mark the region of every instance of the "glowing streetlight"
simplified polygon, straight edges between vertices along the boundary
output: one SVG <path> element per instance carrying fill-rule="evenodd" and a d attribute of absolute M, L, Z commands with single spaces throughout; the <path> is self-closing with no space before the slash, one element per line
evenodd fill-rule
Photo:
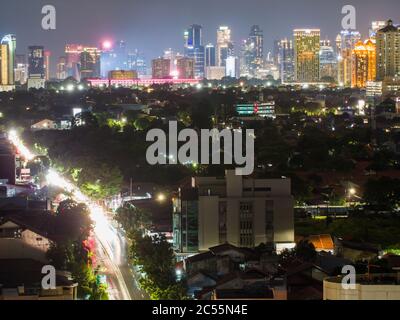
<path fill-rule="evenodd" d="M 162 202 L 166 200 L 166 196 L 163 194 L 161 193 L 157 195 L 157 201 Z"/>

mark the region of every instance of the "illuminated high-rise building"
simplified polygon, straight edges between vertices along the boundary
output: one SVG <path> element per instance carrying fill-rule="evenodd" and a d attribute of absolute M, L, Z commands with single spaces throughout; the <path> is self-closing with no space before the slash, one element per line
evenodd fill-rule
<path fill-rule="evenodd" d="M 384 28 L 378 30 L 376 34 L 377 66 L 377 80 L 380 81 L 384 80 L 385 77 L 396 77 L 400 76 L 400 29 L 396 26 L 394 26 L 393 21 L 389 20 Z"/>
<path fill-rule="evenodd" d="M 51 52 L 46 50 L 44 53 L 44 58 L 45 76 L 45 80 L 48 81 L 50 80 L 50 76 L 51 56 Z"/>
<path fill-rule="evenodd" d="M 9 54 L 8 45 L 6 44 L 0 44 L 0 84 L 1 86 L 5 86 L 9 85 Z"/>
<path fill-rule="evenodd" d="M 194 79 L 195 77 L 195 63 L 194 59 L 186 57 L 181 57 L 179 58 L 178 58 L 176 63 L 177 71 L 177 75 L 179 79 Z"/>
<path fill-rule="evenodd" d="M 250 52 L 250 71 L 252 74 L 256 74 L 257 70 L 261 69 L 263 67 L 264 51 L 264 37 L 263 32 L 258 25 L 255 25 L 251 27 L 251 28 L 248 40 Z"/>
<path fill-rule="evenodd" d="M 137 50 L 130 51 L 128 54 L 128 70 L 135 70 L 140 78 L 147 75 L 148 73 L 146 60 L 143 54 L 136 49 Z"/>
<path fill-rule="evenodd" d="M 14 85 L 15 79 L 14 75 L 15 63 L 15 51 L 17 47 L 17 40 L 16 36 L 12 34 L 7 34 L 9 35 L 4 36 L 0 43 L 7 47 L 2 47 L 2 55 L 3 59 L 2 66 L 2 84 L 5 85 L 10 85 L 10 86 Z M 5 51 L 6 50 L 9 52 L 5 53 Z"/>
<path fill-rule="evenodd" d="M 308 83 L 317 82 L 320 80 L 320 61 L 319 57 L 320 49 L 320 29 L 295 29 L 294 33 L 295 77 L 296 82 Z"/>
<path fill-rule="evenodd" d="M 352 51 L 354 48 L 355 44 L 361 40 L 361 35 L 359 31 L 353 30 L 342 30 L 338 35 L 336 39 L 336 49 L 337 61 L 337 80 L 340 86 L 351 87 L 352 77 Z"/>
<path fill-rule="evenodd" d="M 178 59 L 180 59 L 184 57 L 183 55 L 178 52 L 175 51 L 170 48 L 170 49 L 165 50 L 164 53 L 163 58 L 169 60 L 170 62 L 170 75 L 174 78 L 178 78 L 179 74 L 177 63 Z M 191 59 L 194 61 L 194 59 L 192 58 L 188 58 Z"/>
<path fill-rule="evenodd" d="M 361 40 L 361 36 L 360 32 L 353 30 L 342 30 L 338 35 L 336 39 L 336 43 L 338 54 L 342 50 L 349 49 L 353 49 L 355 44 Z"/>
<path fill-rule="evenodd" d="M 214 45 L 210 43 L 205 46 L 205 67 L 211 67 L 216 66 L 216 52 L 215 47 Z"/>
<path fill-rule="evenodd" d="M 28 89 L 34 88 L 36 89 L 45 88 L 45 55 L 43 46 L 30 46 L 28 49 Z"/>
<path fill-rule="evenodd" d="M 96 47 L 85 47 L 82 52 L 80 56 L 80 79 L 91 78 L 98 78 L 101 76 L 100 63 L 100 55 L 101 57 L 100 50 Z"/>
<path fill-rule="evenodd" d="M 233 44 L 231 38 L 231 30 L 226 26 L 220 26 L 218 30 L 217 31 L 217 36 L 216 57 L 216 62 L 217 66 L 226 66 L 226 60 L 228 56 L 233 56 Z"/>
<path fill-rule="evenodd" d="M 15 69 L 15 83 L 24 84 L 27 82 L 28 74 L 28 65 L 26 59 L 26 55 L 18 55 L 17 53 L 15 61 L 16 66 Z"/>
<path fill-rule="evenodd" d="M 171 64 L 171 60 L 162 58 L 152 59 L 152 77 L 155 79 L 166 79 L 171 78 L 171 69 L 170 71 Z"/>
<path fill-rule="evenodd" d="M 320 43 L 320 77 L 321 81 L 325 81 L 328 79 L 333 79 L 335 82 L 337 78 L 337 68 L 338 60 L 334 49 L 331 45 L 330 41 L 328 40 L 322 40 Z"/>
<path fill-rule="evenodd" d="M 128 55 L 126 47 L 126 43 L 123 41 L 119 41 L 114 44 L 109 41 L 104 41 L 101 46 L 102 47 L 101 52 L 100 65 L 101 63 L 101 76 L 104 78 L 108 77 L 109 72 L 115 70 L 128 70 Z"/>
<path fill-rule="evenodd" d="M 283 39 L 279 41 L 279 49 L 278 56 L 280 75 L 281 80 L 283 83 L 294 82 L 294 52 L 293 41 L 288 39 Z"/>
<path fill-rule="evenodd" d="M 81 54 L 83 51 L 84 47 L 83 45 L 75 44 L 67 44 L 65 48 L 65 54 L 67 61 L 67 69 L 68 77 L 72 77 L 79 81 L 80 81 L 80 77 L 79 66 L 81 62 Z"/>
<path fill-rule="evenodd" d="M 184 32 L 184 52 L 185 56 L 194 60 L 195 64 L 195 78 L 204 78 L 205 64 L 205 49 L 202 43 L 202 26 L 198 25 L 192 25 Z"/>
<path fill-rule="evenodd" d="M 58 80 L 64 80 L 68 77 L 67 68 L 67 58 L 63 56 L 61 57 L 59 57 L 57 64 L 57 72 L 56 76 Z"/>
<path fill-rule="evenodd" d="M 370 30 L 369 31 L 369 37 L 373 39 L 375 39 L 377 31 L 385 27 L 387 22 L 385 21 L 372 21 Z"/>
<path fill-rule="evenodd" d="M 376 46 L 374 42 L 369 39 L 364 42 L 360 41 L 356 43 L 354 48 L 352 52 L 352 87 L 362 88 L 366 87 L 367 82 L 371 81 L 375 81 L 376 77 Z"/>
<path fill-rule="evenodd" d="M 226 60 L 226 75 L 227 77 L 238 78 L 240 77 L 240 69 L 239 58 L 234 56 L 228 56 Z"/>

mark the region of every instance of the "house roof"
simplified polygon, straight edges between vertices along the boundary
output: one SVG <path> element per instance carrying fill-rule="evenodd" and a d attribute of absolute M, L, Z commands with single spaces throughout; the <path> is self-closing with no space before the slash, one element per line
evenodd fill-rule
<path fill-rule="evenodd" d="M 313 244 L 316 250 L 323 251 L 329 251 L 334 250 L 334 243 L 332 237 L 328 234 L 324 234 L 320 235 L 313 235 L 309 236 L 308 240 Z"/>
<path fill-rule="evenodd" d="M 29 259 L 0 259 L 0 284 L 5 288 L 12 288 L 23 285 L 28 286 L 36 286 L 40 287 L 43 276 L 42 271 L 44 264 L 35 260 Z M 56 282 L 57 286 L 69 286 L 74 285 L 74 282 L 70 280 L 65 276 L 57 274 L 56 278 Z"/>
<path fill-rule="evenodd" d="M 215 295 L 217 299 L 273 299 L 273 292 L 270 288 L 266 287 L 261 287 L 263 288 L 231 289 L 216 289 L 215 291 Z"/>
<path fill-rule="evenodd" d="M 220 245 L 209 248 L 209 249 L 213 254 L 218 255 L 222 254 L 226 251 L 227 251 L 231 250 L 236 251 L 242 254 L 247 258 L 252 258 L 256 256 L 256 254 L 252 249 L 246 248 L 237 247 L 233 245 L 228 243 L 225 243 Z"/>
<path fill-rule="evenodd" d="M 186 259 L 186 263 L 193 263 L 205 260 L 207 260 L 212 259 L 217 257 L 211 252 L 209 251 L 203 253 L 197 254 Z"/>

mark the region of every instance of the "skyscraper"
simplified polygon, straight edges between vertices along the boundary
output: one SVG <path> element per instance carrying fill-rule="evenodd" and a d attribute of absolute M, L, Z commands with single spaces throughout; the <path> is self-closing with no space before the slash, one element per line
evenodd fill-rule
<path fill-rule="evenodd" d="M 59 57 L 57 65 L 57 72 L 56 76 L 58 80 L 63 80 L 67 78 L 67 58 L 63 56 L 61 57 Z"/>
<path fill-rule="evenodd" d="M 295 82 L 303 82 L 307 83 L 318 82 L 320 77 L 320 62 L 319 58 L 320 44 L 320 29 L 294 29 L 294 41 L 295 63 Z"/>
<path fill-rule="evenodd" d="M 205 51 L 204 47 L 202 43 L 202 26 L 194 24 L 187 29 L 184 34 L 184 52 L 185 56 L 194 60 L 195 64 L 195 74 L 196 78 L 204 78 L 205 60 Z"/>
<path fill-rule="evenodd" d="M 147 64 L 144 55 L 136 49 L 137 50 L 130 51 L 128 54 L 128 70 L 133 70 L 137 71 L 138 76 L 145 76 L 148 74 L 147 69 Z"/>
<path fill-rule="evenodd" d="M 216 66 L 216 52 L 215 47 L 214 45 L 210 43 L 211 44 L 207 44 L 205 48 L 205 67 L 209 67 Z"/>
<path fill-rule="evenodd" d="M 184 56 L 178 52 L 175 51 L 170 48 L 170 49 L 165 50 L 164 53 L 163 58 L 166 59 L 170 60 L 170 75 L 175 78 L 177 78 L 179 77 L 179 73 L 177 63 L 178 59 L 183 58 Z M 191 59 L 194 61 L 194 59 L 192 58 L 188 58 Z"/>
<path fill-rule="evenodd" d="M 240 77 L 240 66 L 238 57 L 232 56 L 228 56 L 226 60 L 226 75 L 227 77 L 238 78 Z"/>
<path fill-rule="evenodd" d="M 79 66 L 81 62 L 81 54 L 83 51 L 84 46 L 83 45 L 73 44 L 67 44 L 65 48 L 65 54 L 67 61 L 67 70 L 68 76 L 74 77 L 75 79 L 79 81 L 80 79 Z"/>
<path fill-rule="evenodd" d="M 325 81 L 329 79 L 336 81 L 337 77 L 337 66 L 338 60 L 334 49 L 331 45 L 329 40 L 322 40 L 320 44 L 321 44 L 320 49 L 320 77 L 321 81 Z"/>
<path fill-rule="evenodd" d="M 195 77 L 195 73 L 194 71 L 195 67 L 195 63 L 194 59 L 186 57 L 179 57 L 176 61 L 177 74 L 179 79 L 194 79 Z"/>
<path fill-rule="evenodd" d="M 39 89 L 45 87 L 45 71 L 44 46 L 29 46 L 28 49 L 28 89 L 33 88 Z"/>
<path fill-rule="evenodd" d="M 16 64 L 15 71 L 15 82 L 17 83 L 24 84 L 27 82 L 28 72 L 28 67 L 26 59 L 26 55 L 16 55 L 15 64 Z"/>
<path fill-rule="evenodd" d="M 46 50 L 44 53 L 44 58 L 45 76 L 45 80 L 48 81 L 50 80 L 50 70 L 51 62 L 50 64 L 51 56 L 51 52 Z"/>
<path fill-rule="evenodd" d="M 373 39 L 375 39 L 377 31 L 385 27 L 386 25 L 386 21 L 372 21 L 370 30 L 369 31 L 369 37 Z"/>
<path fill-rule="evenodd" d="M 376 35 L 377 65 L 377 80 L 380 81 L 384 80 L 385 77 L 395 77 L 400 76 L 400 29 L 393 25 L 393 21 L 389 20 L 384 28 L 378 30 Z"/>
<path fill-rule="evenodd" d="M 292 82 L 294 81 L 294 52 L 293 41 L 288 39 L 283 39 L 278 43 L 280 43 L 279 48 L 279 56 L 280 76 L 281 80 L 283 83 Z"/>
<path fill-rule="evenodd" d="M 226 66 L 226 60 L 228 56 L 233 56 L 233 44 L 231 40 L 231 30 L 226 26 L 220 26 L 218 30 L 217 31 L 217 37 L 216 58 L 216 62 L 217 66 Z"/>
<path fill-rule="evenodd" d="M 255 74 L 258 69 L 262 68 L 263 64 L 264 52 L 264 37 L 263 32 L 258 25 L 254 25 L 251 28 L 248 41 L 249 40 L 251 52 L 251 60 L 250 69 L 253 74 Z"/>
<path fill-rule="evenodd" d="M 6 86 L 10 85 L 9 80 L 9 54 L 8 45 L 6 44 L 0 44 L 0 85 L 5 86 Z"/>
<path fill-rule="evenodd" d="M 2 83 L 4 85 L 14 85 L 15 80 L 14 73 L 15 66 L 16 44 L 16 36 L 11 34 L 4 36 L 1 41 L 1 44 L 7 46 L 7 49 L 3 48 L 3 50 L 3 54 L 2 56 L 7 57 L 7 68 L 6 66 L 4 60 L 3 63 L 2 74 L 3 72 Z M 5 54 L 4 50 L 8 50 L 7 54 Z M 7 76 L 5 79 L 5 75 L 7 71 Z M 3 81 L 7 81 L 4 84 Z"/>
<path fill-rule="evenodd" d="M 168 59 L 161 58 L 157 58 L 157 59 L 152 60 L 152 77 L 155 79 L 166 79 L 171 78 L 171 70 L 170 72 L 171 61 Z"/>
<path fill-rule="evenodd" d="M 94 47 L 85 47 L 82 52 L 80 56 L 80 77 L 81 79 L 90 78 L 98 78 L 101 76 L 100 63 L 100 52 L 98 48 Z"/>
<path fill-rule="evenodd" d="M 360 41 L 356 43 L 354 48 L 352 52 L 352 87 L 365 88 L 368 81 L 375 81 L 376 77 L 376 46 L 374 42 L 369 39 L 364 42 Z"/>
<path fill-rule="evenodd" d="M 110 41 L 105 41 L 102 45 L 100 62 L 101 66 L 101 76 L 104 78 L 108 77 L 109 72 L 115 70 L 128 70 L 128 54 L 126 48 L 126 43 L 123 41 L 119 41 L 113 45 Z"/>

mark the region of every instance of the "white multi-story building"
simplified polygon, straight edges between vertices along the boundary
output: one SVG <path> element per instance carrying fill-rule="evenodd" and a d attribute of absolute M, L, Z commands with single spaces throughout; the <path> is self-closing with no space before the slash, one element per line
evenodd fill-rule
<path fill-rule="evenodd" d="M 208 250 L 208 248 L 227 242 L 240 247 L 254 247 L 264 243 L 274 243 L 278 251 L 286 247 L 292 247 L 294 240 L 294 227 L 293 198 L 291 194 L 291 179 L 254 179 L 235 175 L 235 170 L 228 170 L 224 179 L 213 177 L 197 177 L 193 179 L 191 188 L 180 189 L 179 194 L 174 200 L 173 226 L 174 238 L 174 247 L 176 251 L 185 254 L 195 253 Z"/>

